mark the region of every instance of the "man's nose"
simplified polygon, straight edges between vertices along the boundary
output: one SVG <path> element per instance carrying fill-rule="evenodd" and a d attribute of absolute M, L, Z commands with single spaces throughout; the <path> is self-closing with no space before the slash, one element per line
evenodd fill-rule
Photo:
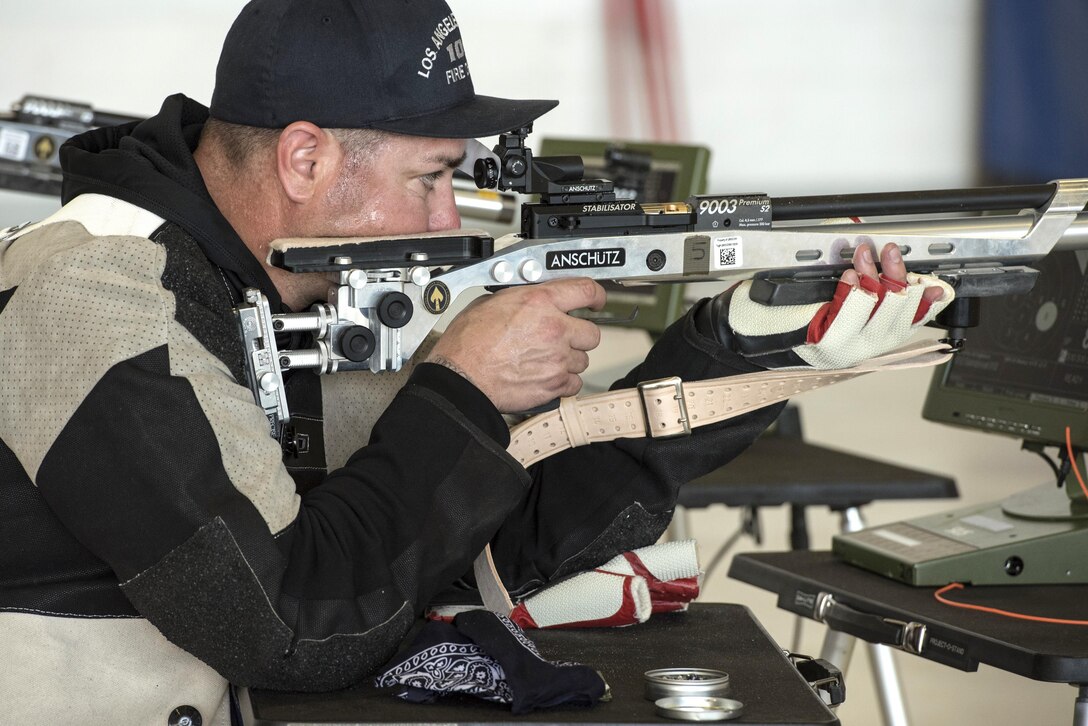
<path fill-rule="evenodd" d="M 456 206 L 456 202 L 452 184 L 446 186 L 431 212 L 429 220 L 429 231 L 445 231 L 459 228 L 461 224 L 460 216 Z"/>

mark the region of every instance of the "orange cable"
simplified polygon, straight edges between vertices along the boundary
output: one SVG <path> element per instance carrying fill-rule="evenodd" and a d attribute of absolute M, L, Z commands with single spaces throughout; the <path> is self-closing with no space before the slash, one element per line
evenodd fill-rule
<path fill-rule="evenodd" d="M 952 589 L 963 589 L 964 585 L 960 583 L 952 583 L 937 590 L 934 594 L 935 599 L 944 604 L 956 607 L 984 612 L 1012 618 L 1045 623 L 1069 625 L 1088 625 L 1088 621 L 1044 617 L 1012 612 L 1001 609 L 949 600 L 943 597 L 944 593 Z"/>
<path fill-rule="evenodd" d="M 1067 450 L 1073 471 L 1085 496 L 1088 501 L 1088 489 L 1076 463 L 1076 460 L 1071 442 L 1071 431 L 1069 426 L 1065 426 L 1065 431 Z"/>

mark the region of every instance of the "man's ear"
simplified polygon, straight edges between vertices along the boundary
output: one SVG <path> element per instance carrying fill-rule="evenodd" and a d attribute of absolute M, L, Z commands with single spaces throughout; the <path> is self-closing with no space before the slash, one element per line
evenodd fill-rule
<path fill-rule="evenodd" d="M 331 134 L 310 122 L 301 121 L 292 123 L 281 132 L 278 140 L 276 157 L 278 178 L 285 195 L 294 203 L 307 203 L 330 178 L 334 177 L 339 167 L 341 152 L 340 147 Z"/>

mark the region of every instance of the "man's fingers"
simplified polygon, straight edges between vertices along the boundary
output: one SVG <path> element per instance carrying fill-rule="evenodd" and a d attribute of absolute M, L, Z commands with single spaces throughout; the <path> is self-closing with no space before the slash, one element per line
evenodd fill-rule
<path fill-rule="evenodd" d="M 472 382 L 503 412 L 526 411 L 558 397 L 576 395 L 582 386 L 580 376 L 589 366 L 588 351 L 600 344 L 601 332 L 595 323 L 569 315 L 570 310 L 582 308 L 600 309 L 605 303 L 605 289 L 589 278 L 570 278 L 533 285 L 509 287 L 482 298 L 464 310 L 452 321 L 436 344 L 429 359 L 449 366 Z"/>
<path fill-rule="evenodd" d="M 571 317 L 570 322 L 569 344 L 571 348 L 580 351 L 587 351 L 595 349 L 600 344 L 601 338 L 601 331 L 599 326 L 589 321 Z"/>
<path fill-rule="evenodd" d="M 568 397 L 577 395 L 581 389 L 583 385 L 581 378 L 577 375 L 572 373 L 566 378 L 560 386 L 555 389 L 555 397 Z"/>
<path fill-rule="evenodd" d="M 900 283 L 905 283 L 907 279 L 906 274 L 906 267 L 901 255 L 898 245 L 894 243 L 889 243 L 881 250 L 881 270 L 884 276 Z"/>
<path fill-rule="evenodd" d="M 868 243 L 863 243 L 856 248 L 853 257 L 853 265 L 858 274 L 873 278 L 877 278 L 877 269 L 873 246 Z"/>
<path fill-rule="evenodd" d="M 926 288 L 923 293 L 923 299 L 931 303 L 940 300 L 944 297 L 944 291 L 941 287 L 932 286 Z"/>
<path fill-rule="evenodd" d="M 593 310 L 601 310 L 606 302 L 606 292 L 600 284 L 588 278 L 567 278 L 539 284 L 538 289 L 547 290 L 555 307 L 566 313 L 581 308 L 589 308 Z"/>
<path fill-rule="evenodd" d="M 907 279 L 906 266 L 897 243 L 887 243 L 880 252 L 879 269 L 874 256 L 874 249 L 871 244 L 865 243 L 856 248 L 853 257 L 853 270 L 847 270 L 840 279 L 856 287 L 860 282 L 862 287 L 876 289 L 877 285 L 869 285 L 869 281 L 874 282 L 880 279 L 880 286 L 897 292 L 905 287 Z M 850 273 L 855 273 L 858 277 L 853 277 Z M 868 282 L 863 279 L 869 278 Z"/>
<path fill-rule="evenodd" d="M 568 365 L 568 372 L 572 374 L 578 375 L 584 372 L 589 366 L 589 356 L 585 351 L 579 350 L 571 350 Z"/>

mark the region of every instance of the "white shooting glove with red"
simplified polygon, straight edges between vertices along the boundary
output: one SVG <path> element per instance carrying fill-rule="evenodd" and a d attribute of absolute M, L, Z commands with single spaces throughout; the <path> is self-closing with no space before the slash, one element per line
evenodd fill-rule
<path fill-rule="evenodd" d="M 646 621 L 652 613 L 652 603 L 647 583 L 642 577 L 590 570 L 539 590 L 517 604 L 508 617 L 522 628 L 567 628 L 627 626 Z"/>
<path fill-rule="evenodd" d="M 694 540 L 656 544 L 623 553 L 593 570 L 581 573 L 537 591 L 517 604 L 510 615 L 511 620 L 524 628 L 566 628 L 624 626 L 645 622 L 653 613 L 683 610 L 699 593 L 699 570 Z"/>
<path fill-rule="evenodd" d="M 620 575 L 638 576 L 646 580 L 653 613 L 686 610 L 689 603 L 699 595 L 701 572 L 699 568 L 695 540 L 685 540 L 660 543 L 622 553 L 596 569 Z"/>
<path fill-rule="evenodd" d="M 696 312 L 695 324 L 698 330 L 763 368 L 806 367 L 821 369 L 846 368 L 900 347 L 953 300 L 954 292 L 951 286 L 934 276 L 908 273 L 904 283 L 881 274 L 878 278 L 860 274 L 856 287 L 840 280 L 831 301 L 813 304 L 770 306 L 749 299 L 750 281 L 746 281 L 712 299 L 704 301 Z M 944 295 L 934 302 L 923 296 L 925 288 L 941 288 Z"/>

